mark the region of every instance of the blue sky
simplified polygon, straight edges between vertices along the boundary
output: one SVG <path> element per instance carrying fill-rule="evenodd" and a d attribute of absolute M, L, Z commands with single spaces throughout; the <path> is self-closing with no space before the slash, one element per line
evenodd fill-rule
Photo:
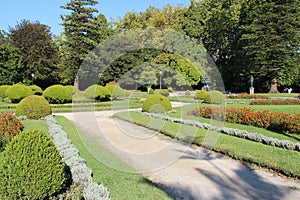
<path fill-rule="evenodd" d="M 24 19 L 32 21 L 38 21 L 51 27 L 51 33 L 58 34 L 62 31 L 60 14 L 61 15 L 65 13 L 65 11 L 59 7 L 64 4 L 70 0 L 7 0 L 1 2 L 0 13 L 0 30 L 8 30 L 9 26 L 14 27 L 17 23 Z M 165 5 L 169 4 L 177 6 L 179 4 L 188 6 L 191 0 L 98 0 L 99 4 L 97 6 L 98 11 L 105 15 L 108 20 L 110 20 L 110 18 L 117 19 L 118 16 L 122 17 L 129 11 L 134 11 L 139 12 L 144 10 L 151 5 L 158 8 L 161 8 Z"/>

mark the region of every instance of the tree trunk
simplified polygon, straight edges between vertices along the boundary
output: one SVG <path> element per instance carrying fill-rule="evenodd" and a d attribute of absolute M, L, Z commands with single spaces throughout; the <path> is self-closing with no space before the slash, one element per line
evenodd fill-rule
<path fill-rule="evenodd" d="M 269 93 L 279 93 L 278 88 L 278 82 L 276 77 L 274 77 L 271 81 L 271 87 Z"/>

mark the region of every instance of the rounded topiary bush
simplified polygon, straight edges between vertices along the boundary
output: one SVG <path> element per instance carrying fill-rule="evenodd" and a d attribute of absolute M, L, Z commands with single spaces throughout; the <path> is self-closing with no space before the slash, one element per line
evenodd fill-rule
<path fill-rule="evenodd" d="M 31 130 L 22 132 L 11 141 L 1 155 L 0 166 L 0 196 L 4 199 L 46 199 L 59 192 L 64 188 L 66 180 L 63 162 L 59 154 L 56 149 L 54 142 L 46 132 L 34 130 Z"/>
<path fill-rule="evenodd" d="M 211 103 L 217 104 L 221 104 L 225 103 L 225 99 L 226 99 L 225 95 L 221 92 L 216 90 L 214 90 L 210 92 Z"/>
<path fill-rule="evenodd" d="M 5 97 L 7 96 L 5 94 L 6 90 L 11 86 L 7 85 L 1 85 L 0 88 L 0 97 L 4 98 Z"/>
<path fill-rule="evenodd" d="M 144 112 L 161 113 L 165 112 L 170 111 L 172 110 L 172 106 L 168 98 L 160 94 L 154 94 L 149 96 L 148 96 L 144 102 L 142 106 L 142 111 Z"/>
<path fill-rule="evenodd" d="M 157 89 L 153 92 L 156 94 L 160 94 L 167 97 L 171 94 L 170 93 L 168 89 Z"/>
<path fill-rule="evenodd" d="M 22 84 L 14 84 L 6 90 L 5 95 L 7 97 L 11 100 L 12 103 L 18 103 L 24 98 L 33 94 L 32 90 L 29 87 Z"/>
<path fill-rule="evenodd" d="M 116 99 L 118 98 L 125 97 L 126 95 L 126 93 L 119 85 L 109 84 L 105 86 L 106 89 L 110 91 L 112 99 Z"/>
<path fill-rule="evenodd" d="M 69 92 L 70 90 L 64 86 L 62 85 L 54 85 L 47 88 L 46 89 L 43 94 L 43 95 L 48 102 L 52 104 L 61 104 L 68 103 L 72 102 L 72 93 Z"/>
<path fill-rule="evenodd" d="M 110 101 L 111 99 L 111 92 L 106 88 L 102 86 L 98 85 L 91 85 L 93 86 L 89 86 L 84 92 L 84 95 L 89 99 L 94 99 L 98 101 Z"/>
<path fill-rule="evenodd" d="M 50 105 L 46 99 L 42 96 L 32 95 L 25 98 L 17 105 L 16 110 L 16 115 L 19 116 L 26 116 L 31 119 L 39 119 L 42 117 L 44 117 L 49 115 L 52 113 Z"/>
<path fill-rule="evenodd" d="M 32 91 L 34 95 L 42 95 L 43 93 L 43 91 L 39 86 L 35 85 L 30 85 L 32 86 L 28 86 Z"/>
<path fill-rule="evenodd" d="M 197 90 L 195 94 L 195 97 L 194 98 L 198 100 L 202 100 L 203 103 L 211 103 L 211 99 L 210 94 L 208 91 L 204 90 Z"/>

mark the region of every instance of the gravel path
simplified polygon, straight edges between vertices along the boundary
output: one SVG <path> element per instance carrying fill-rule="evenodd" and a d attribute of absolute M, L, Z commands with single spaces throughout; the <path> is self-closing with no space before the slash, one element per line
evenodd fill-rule
<path fill-rule="evenodd" d="M 188 146 L 170 139 L 154 131 L 120 120 L 111 118 L 113 111 L 103 111 L 99 112 L 61 113 L 56 115 L 63 115 L 76 124 L 76 126 L 115 154 L 138 171 L 157 184 L 166 191 L 175 199 L 219 200 L 230 199 L 230 200 L 255 199 L 295 200 L 300 199 L 300 184 L 280 177 L 270 173 L 263 169 L 257 170 L 250 169 L 245 165 L 240 162 L 219 154 L 194 146 Z M 106 163 L 111 167 L 122 170 L 119 166 L 114 166 L 110 163 Z M 88 143 L 85 147 L 89 148 Z"/>

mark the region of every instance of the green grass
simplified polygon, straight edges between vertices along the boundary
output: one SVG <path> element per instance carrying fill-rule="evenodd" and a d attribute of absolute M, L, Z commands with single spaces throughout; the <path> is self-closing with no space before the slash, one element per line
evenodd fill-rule
<path fill-rule="evenodd" d="M 48 128 L 44 120 L 22 120 L 22 122 L 24 126 L 24 130 L 29 130 L 31 129 L 44 131 L 48 132 Z"/>
<path fill-rule="evenodd" d="M 300 178 L 300 156 L 299 152 L 292 151 L 274 147 L 265 145 L 247 140 L 223 134 L 212 132 L 213 136 L 218 137 L 217 143 L 212 147 L 214 150 L 230 156 L 236 159 L 241 160 L 271 169 L 275 170 L 288 176 Z M 189 140 L 193 139 L 193 143 L 197 145 L 202 146 L 205 137 L 207 133 L 207 130 L 180 124 L 171 122 L 164 122 L 162 129 L 156 127 L 158 127 L 156 123 L 152 122 L 156 120 L 147 116 L 134 112 L 125 112 L 121 113 L 118 113 L 114 116 L 122 119 L 159 131 L 173 138 L 190 141 Z"/>
<path fill-rule="evenodd" d="M 87 166 L 91 168 L 93 172 L 93 179 L 98 183 L 103 183 L 109 190 L 112 199 L 147 199 L 151 200 L 162 199 L 171 199 L 167 194 L 147 179 L 141 175 L 136 173 L 131 173 L 119 171 L 112 168 L 102 163 L 102 162 L 109 163 L 113 166 L 117 166 L 125 171 L 134 171 L 131 167 L 127 165 L 121 160 L 113 154 L 100 145 L 94 140 L 81 132 L 80 130 L 78 131 L 72 122 L 61 116 L 57 116 L 56 118 L 60 125 L 62 125 L 64 129 L 68 134 L 69 138 L 72 142 L 78 149 L 81 157 L 85 159 Z M 89 146 L 88 151 L 84 144 L 88 144 Z"/>

